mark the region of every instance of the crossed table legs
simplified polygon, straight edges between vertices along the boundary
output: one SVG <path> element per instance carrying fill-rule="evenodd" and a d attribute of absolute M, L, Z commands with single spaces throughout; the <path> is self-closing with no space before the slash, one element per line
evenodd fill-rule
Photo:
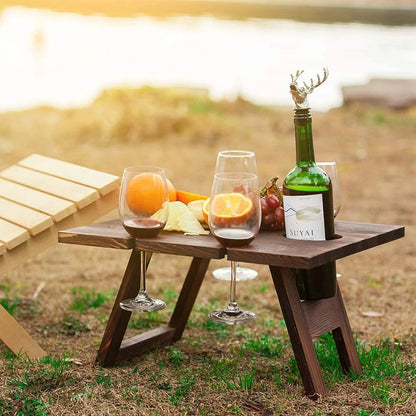
<path fill-rule="evenodd" d="M 279 300 L 298 366 L 303 382 L 306 394 L 313 398 L 326 394 L 327 390 L 317 358 L 312 339 L 331 330 L 336 344 L 342 367 L 345 372 L 352 371 L 356 374 L 361 374 L 361 367 L 339 287 L 335 297 L 317 301 L 301 302 L 297 291 L 292 269 L 269 266 Z M 120 300 L 137 295 L 140 270 L 140 253 L 137 249 L 133 249 L 127 268 L 115 301 L 98 353 L 98 361 L 105 367 L 113 366 L 124 360 L 128 359 L 157 347 L 170 344 L 180 339 L 184 330 L 211 259 L 194 257 L 191 263 L 173 313 L 167 326 L 162 326 L 122 341 L 132 312 L 123 311 L 119 306 Z"/>
<path fill-rule="evenodd" d="M 342 368 L 346 372 L 351 371 L 358 375 L 362 371 L 339 286 L 335 297 L 314 301 L 301 301 L 297 290 L 293 269 L 309 269 L 403 237 L 404 226 L 336 221 L 336 231 L 340 238 L 332 240 L 312 242 L 288 239 L 278 233 L 260 233 L 250 246 L 226 250 L 211 236 L 185 236 L 172 233 L 161 234 L 156 238 L 134 240 L 123 228 L 119 220 L 75 228 L 59 232 L 59 242 L 119 249 L 131 249 L 132 253 L 109 319 L 98 353 L 98 360 L 105 367 L 111 366 L 161 345 L 167 345 L 180 339 L 185 327 L 211 259 L 219 259 L 227 255 L 228 260 L 268 265 L 271 273 L 306 394 L 313 398 L 327 394 L 326 388 L 313 344 L 313 338 L 332 331 Z M 131 313 L 120 309 L 119 303 L 123 298 L 135 296 L 138 291 L 140 268 L 140 251 L 188 256 L 193 258 L 174 310 L 168 325 L 153 329 L 135 337 L 123 341 Z"/>

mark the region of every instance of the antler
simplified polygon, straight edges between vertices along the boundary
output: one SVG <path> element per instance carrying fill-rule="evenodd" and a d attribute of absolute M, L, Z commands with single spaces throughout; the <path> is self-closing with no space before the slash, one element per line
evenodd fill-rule
<path fill-rule="evenodd" d="M 312 77 L 310 81 L 311 82 L 309 87 L 306 83 L 306 82 L 303 83 L 308 94 L 312 93 L 313 90 L 324 82 L 328 77 L 329 73 L 328 69 L 324 67 L 323 69 L 324 73 L 323 79 L 321 81 L 319 74 L 317 74 L 317 79 L 318 81 L 315 85 Z"/>
<path fill-rule="evenodd" d="M 300 76 L 305 71 L 303 70 L 297 70 L 296 74 L 294 75 L 291 74 L 291 76 L 292 84 L 297 85 L 297 81 Z"/>
<path fill-rule="evenodd" d="M 327 68 L 323 68 L 324 74 L 322 80 L 318 73 L 317 78 L 317 83 L 314 84 L 312 77 L 309 85 L 303 82 L 304 87 L 298 86 L 298 78 L 303 74 L 304 70 L 297 70 L 296 74 L 291 76 L 290 92 L 295 103 L 297 108 L 307 108 L 308 106 L 307 96 L 317 87 L 320 85 L 328 78 L 329 72 Z"/>

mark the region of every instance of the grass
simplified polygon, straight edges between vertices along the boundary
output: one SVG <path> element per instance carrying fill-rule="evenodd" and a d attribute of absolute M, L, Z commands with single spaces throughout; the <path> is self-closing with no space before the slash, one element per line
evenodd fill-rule
<path fill-rule="evenodd" d="M 148 354 L 144 363 L 126 366 L 125 370 L 96 368 L 91 379 L 83 379 L 75 374 L 74 361 L 65 356 L 32 361 L 4 352 L 3 359 L 9 364 L 5 374 L 7 380 L 4 397 L 0 401 L 0 414 L 47 415 L 55 399 L 53 391 L 67 391 L 72 400 L 94 400 L 101 390 L 109 392 L 108 398 L 100 397 L 104 402 L 114 400 L 116 390 L 130 406 L 140 409 L 145 399 L 136 385 L 137 381 L 144 378 L 148 380 L 148 394 L 158 397 L 158 401 L 166 406 L 181 409 L 189 405 L 191 398 L 215 395 L 225 397 L 231 391 L 242 400 L 258 402 L 263 397 L 262 405 L 266 410 L 272 405 L 270 395 L 281 389 L 285 390 L 301 383 L 295 361 L 290 355 L 281 352 L 291 350 L 287 338 L 275 339 L 263 334 L 256 336 L 247 331 L 242 340 L 242 347 L 224 351 L 223 358 L 210 355 L 198 356 L 198 348 L 192 348 L 187 341 L 181 342 L 182 346 L 174 345 Z M 368 400 L 373 403 L 374 409 L 357 409 L 354 415 L 379 415 L 377 408 L 387 407 L 393 409 L 406 403 L 414 393 L 416 386 L 416 367 L 401 354 L 401 346 L 383 341 L 376 345 L 356 342 L 363 367 L 363 374 L 357 377 L 343 374 L 340 367 L 334 342 L 329 335 L 320 338 L 315 344 L 318 357 L 330 389 L 344 383 L 362 386 Z M 242 409 L 234 402 L 232 408 L 226 408 L 227 415 Z M 247 357 L 248 350 L 255 353 Z M 157 369 L 151 364 L 153 360 L 157 365 Z M 316 410 L 314 414 L 325 414 Z"/>
<path fill-rule="evenodd" d="M 360 359 L 364 369 L 362 379 L 369 381 L 369 393 L 386 405 L 392 406 L 406 402 L 411 396 L 416 386 L 416 367 L 414 363 L 405 361 L 400 350 L 400 345 L 395 345 L 388 341 L 383 341 L 379 345 L 366 348 L 360 345 Z"/>
<path fill-rule="evenodd" d="M 9 281 L 8 283 L 0 284 L 0 294 L 2 294 L 0 298 L 0 305 L 4 308 L 12 315 L 14 314 L 20 303 L 20 295 L 16 294 L 13 294 L 12 287 L 12 286 Z"/>
<path fill-rule="evenodd" d="M 10 374 L 7 379 L 6 395 L 0 401 L 0 413 L 4 415 L 14 414 L 23 415 L 47 415 L 50 403 L 46 398 L 49 393 L 54 390 L 76 384 L 78 380 L 70 374 L 69 368 L 72 366 L 72 362 L 67 357 L 57 358 L 47 357 L 36 361 L 32 361 L 22 358 L 9 358 L 9 370 Z"/>
<path fill-rule="evenodd" d="M 114 297 L 114 292 L 105 293 L 97 292 L 94 288 L 91 292 L 86 289 L 82 287 L 74 287 L 72 290 L 73 300 L 70 309 L 75 310 L 81 313 L 85 312 L 90 309 L 96 309 Z"/>
<path fill-rule="evenodd" d="M 258 277 L 253 281 L 239 283 L 237 289 L 239 303 L 258 314 L 256 325 L 233 328 L 207 321 L 207 313 L 227 305 L 229 284 L 212 278 L 211 271 L 219 265 L 213 260 L 202 285 L 182 339 L 169 347 L 159 348 L 113 368 L 101 368 L 94 360 L 130 254 L 127 250 L 115 250 L 59 244 L 1 277 L 0 301 L 40 343 L 49 355 L 46 361 L 31 362 L 11 354 L 0 344 L 0 414 L 9 415 L 117 415 L 306 415 L 416 415 L 415 370 L 416 343 L 413 311 L 416 307 L 414 206 L 415 110 L 396 112 L 359 106 L 352 106 L 314 114 L 314 141 L 317 160 L 337 160 L 342 188 L 342 207 L 339 220 L 405 224 L 407 238 L 342 260 L 337 265 L 342 275 L 340 282 L 364 372 L 358 377 L 342 374 L 332 337 L 326 336 L 317 339 L 315 345 L 330 395 L 314 402 L 306 398 L 272 281 L 267 267 L 258 266 Z M 124 166 L 149 163 L 166 167 L 169 177 L 178 189 L 209 194 L 217 150 L 236 148 L 255 150 L 261 183 L 276 175 L 281 178 L 293 167 L 295 154 L 291 110 L 257 107 L 244 100 L 214 101 L 200 93 L 145 88 L 128 90 L 108 90 L 87 108 L 62 110 L 43 108 L 0 114 L 1 170 L 34 152 L 120 175 Z M 168 322 L 189 264 L 188 257 L 154 254 L 150 264 L 147 281 L 149 294 L 167 301 L 167 309 L 158 313 L 132 314 L 128 329 L 129 337 Z M 40 282 L 46 283 L 34 301 L 33 296 Z M 379 312 L 375 318 L 367 315 L 365 311 Z"/>

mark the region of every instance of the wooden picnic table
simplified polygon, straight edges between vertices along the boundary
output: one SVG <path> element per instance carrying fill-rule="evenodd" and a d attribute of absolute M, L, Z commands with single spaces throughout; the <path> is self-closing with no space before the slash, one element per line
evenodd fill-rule
<path fill-rule="evenodd" d="M 342 367 L 345 372 L 351 371 L 358 375 L 362 370 L 343 300 L 340 287 L 334 297 L 315 301 L 302 301 L 299 297 L 294 276 L 294 269 L 310 269 L 394 240 L 404 236 L 404 227 L 387 225 L 336 221 L 335 226 L 338 238 L 326 241 L 304 241 L 287 239 L 279 232 L 261 232 L 248 247 L 224 249 L 212 236 L 186 236 L 178 233 L 164 232 L 155 238 L 135 239 L 126 232 L 119 221 L 115 220 L 59 231 L 59 241 L 63 243 L 132 250 L 131 255 L 104 333 L 97 359 L 105 367 L 112 366 L 156 347 L 170 344 L 180 339 L 184 330 L 204 277 L 211 259 L 219 259 L 226 256 L 229 260 L 268 265 L 270 270 L 306 394 L 314 399 L 326 394 L 327 390 L 313 344 L 313 339 L 327 332 L 332 332 Z M 188 256 L 192 259 L 174 310 L 168 324 L 148 331 L 129 339 L 123 340 L 131 313 L 120 308 L 119 304 L 122 299 L 137 296 L 140 271 L 140 249 L 148 252 Z"/>

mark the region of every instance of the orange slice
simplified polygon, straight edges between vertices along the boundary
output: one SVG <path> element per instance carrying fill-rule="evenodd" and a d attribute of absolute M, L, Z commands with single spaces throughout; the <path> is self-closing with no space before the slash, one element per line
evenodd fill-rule
<path fill-rule="evenodd" d="M 215 195 L 214 198 L 210 204 L 211 206 L 212 219 L 215 224 L 226 226 L 239 225 L 247 221 L 251 214 L 253 208 L 253 204 L 250 198 L 247 197 L 240 193 L 224 193 Z"/>
<path fill-rule="evenodd" d="M 209 198 L 206 196 L 189 192 L 185 191 L 177 190 L 176 193 L 176 200 L 182 202 L 187 205 L 190 202 L 196 200 L 203 200 Z"/>
<path fill-rule="evenodd" d="M 209 204 L 210 198 L 206 199 L 203 205 L 202 210 L 203 217 L 206 223 L 208 224 L 209 210 Z"/>
<path fill-rule="evenodd" d="M 194 215 L 200 223 L 204 223 L 205 221 L 203 214 L 203 206 L 207 200 L 203 200 L 199 199 L 201 200 L 196 200 L 189 202 L 187 206 L 189 209 Z"/>

